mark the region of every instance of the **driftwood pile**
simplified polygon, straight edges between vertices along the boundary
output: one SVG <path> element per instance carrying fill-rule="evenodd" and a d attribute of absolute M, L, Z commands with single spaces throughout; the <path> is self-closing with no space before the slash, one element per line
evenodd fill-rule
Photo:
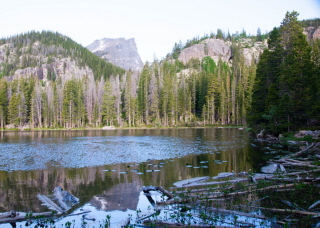
<path fill-rule="evenodd" d="M 154 214 L 141 218 L 137 221 L 147 226 L 166 227 L 179 227 L 183 226 L 200 227 L 217 227 L 221 226 L 226 227 L 268 227 L 272 226 L 279 227 L 320 227 L 320 165 L 318 151 L 319 151 L 320 143 L 313 143 L 304 149 L 296 153 L 277 160 L 270 160 L 269 165 L 270 173 L 266 174 L 241 173 L 230 175 L 228 180 L 214 181 L 208 181 L 208 177 L 199 178 L 195 178 L 179 182 L 174 189 L 185 188 L 169 193 L 162 189 L 163 194 L 169 197 L 165 200 L 160 202 L 152 203 L 156 208 Z M 143 190 L 146 194 L 150 191 L 159 191 L 160 187 L 148 187 Z M 161 217 L 160 210 L 166 215 Z"/>

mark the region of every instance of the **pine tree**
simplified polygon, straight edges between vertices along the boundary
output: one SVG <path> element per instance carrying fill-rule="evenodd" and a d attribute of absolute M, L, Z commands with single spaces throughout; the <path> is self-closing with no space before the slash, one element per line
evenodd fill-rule
<path fill-rule="evenodd" d="M 257 75 L 254 89 L 250 114 L 248 115 L 249 123 L 255 126 L 265 127 L 269 131 L 275 133 L 280 133 L 286 130 L 291 130 L 303 125 L 309 121 L 312 112 L 310 106 L 312 105 L 314 89 L 312 89 L 312 82 L 314 78 L 312 71 L 314 68 L 311 58 L 311 48 L 308 44 L 305 36 L 302 32 L 302 28 L 300 23 L 297 18 L 298 13 L 294 11 L 290 13 L 288 11 L 280 27 L 281 28 L 274 28 L 270 35 L 268 42 L 270 51 L 265 51 L 260 57 L 260 61 L 257 70 Z"/>
<path fill-rule="evenodd" d="M 147 62 L 144 67 L 140 75 L 139 85 L 137 94 L 138 98 L 138 102 L 140 117 L 141 115 L 142 120 L 145 124 L 149 124 L 149 90 L 151 74 L 148 62 Z"/>
<path fill-rule="evenodd" d="M 7 96 L 7 85 L 6 81 L 0 79 L 0 126 L 3 130 L 4 128 L 5 123 L 6 125 L 7 115 L 8 115 L 7 112 L 8 101 Z"/>
<path fill-rule="evenodd" d="M 76 126 L 77 119 L 76 118 L 78 115 L 78 95 L 77 84 L 75 80 L 68 80 L 64 86 L 63 93 L 62 114 L 62 118 L 64 126 L 64 127 L 68 128 L 72 128 Z"/>
<path fill-rule="evenodd" d="M 111 84 L 109 80 L 108 79 L 105 83 L 104 89 L 103 100 L 102 113 L 103 117 L 103 121 L 107 126 L 111 126 L 114 125 L 116 119 L 115 102 L 115 96 L 112 95 L 112 89 Z"/>
<path fill-rule="evenodd" d="M 258 41 L 262 42 L 260 41 L 262 41 L 262 37 L 261 30 L 259 27 L 257 30 L 257 36 L 256 34 L 257 40 Z"/>

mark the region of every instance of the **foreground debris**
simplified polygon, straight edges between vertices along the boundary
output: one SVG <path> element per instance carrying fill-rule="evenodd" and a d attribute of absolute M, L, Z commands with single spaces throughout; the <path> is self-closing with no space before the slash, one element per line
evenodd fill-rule
<path fill-rule="evenodd" d="M 276 160 L 270 160 L 268 167 L 264 169 L 269 171 L 263 174 L 244 173 L 224 173 L 220 175 L 228 179 L 212 181 L 207 177 L 201 177 L 177 182 L 173 188 L 172 196 L 158 202 L 151 204 L 155 206 L 154 213 L 137 220 L 137 224 L 141 223 L 146 226 L 167 227 L 180 227 L 184 226 L 201 227 L 217 227 L 221 226 L 226 227 L 252 227 L 254 226 L 265 227 L 275 226 L 280 227 L 307 227 L 316 226 L 320 221 L 320 174 L 319 151 L 320 143 L 313 143 L 298 152 Z M 159 191 L 160 187 L 149 186 L 142 189 L 150 199 L 153 191 Z M 163 194 L 168 195 L 168 191 L 162 190 Z"/>
<path fill-rule="evenodd" d="M 40 201 L 42 201 L 42 205 L 46 206 L 49 209 L 57 212 L 58 214 L 65 213 L 74 205 L 78 203 L 79 203 L 79 199 L 68 192 L 67 191 L 63 191 L 61 187 L 57 186 L 53 191 L 53 195 L 49 196 L 47 196 L 39 194 L 37 196 Z"/>

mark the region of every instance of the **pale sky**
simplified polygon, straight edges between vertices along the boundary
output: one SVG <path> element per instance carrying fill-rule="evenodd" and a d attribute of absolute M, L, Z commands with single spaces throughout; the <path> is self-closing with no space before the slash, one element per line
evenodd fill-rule
<path fill-rule="evenodd" d="M 135 38 L 139 54 L 143 61 L 153 61 L 154 56 L 161 60 L 167 53 L 171 52 L 175 42 L 183 41 L 214 32 L 219 28 L 226 32 L 230 30 L 231 35 L 237 31 L 241 32 L 243 27 L 248 34 L 256 34 L 258 27 L 264 32 L 280 25 L 287 11 L 295 10 L 300 13 L 299 19 L 320 18 L 320 0 L 201 0 L 161 0 L 155 1 L 149 0 L 22 0 L 3 0 L 0 5 L 0 37 L 6 37 L 33 30 L 39 31 L 44 30 L 56 31 L 71 38 L 85 47 L 97 39 L 108 38 Z"/>

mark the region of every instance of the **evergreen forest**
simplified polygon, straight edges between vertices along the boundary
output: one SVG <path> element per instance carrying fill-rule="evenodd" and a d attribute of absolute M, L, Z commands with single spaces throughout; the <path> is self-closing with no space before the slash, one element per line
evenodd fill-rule
<path fill-rule="evenodd" d="M 244 30 L 240 34 L 232 35 L 223 33 L 219 28 L 216 33 L 189 40 L 184 45 L 176 43 L 172 51 L 165 59 L 145 64 L 141 72 L 126 71 L 101 59 L 66 36 L 49 31 L 31 32 L 0 40 L 0 117 L 1 127 L 33 129 L 40 128 L 72 128 L 109 126 L 134 127 L 198 126 L 221 125 L 249 125 L 257 130 L 265 129 L 270 132 L 277 133 L 298 128 L 302 126 L 311 125 L 319 120 L 320 70 L 319 40 L 308 40 L 303 33 L 303 24 L 319 23 L 315 20 L 299 22 L 297 12 L 288 12 L 280 27 L 274 28 L 269 34 L 264 34 L 258 29 L 256 36 L 248 36 Z M 210 38 L 220 39 L 230 43 L 232 52 L 231 61 L 227 62 L 221 60 L 215 61 L 209 56 L 199 59 L 191 59 L 186 64 L 177 59 L 182 50 Z M 248 48 L 256 42 L 262 42 L 268 37 L 268 46 L 260 56 L 260 60 L 246 64 L 243 48 Z M 19 77 L 18 72 L 23 72 L 26 77 Z"/>
<path fill-rule="evenodd" d="M 297 20 L 298 13 L 294 11 L 287 13 L 280 27 L 273 29 L 270 33 L 268 43 L 269 48 L 265 50 L 261 56 L 257 68 L 255 81 L 253 89 L 252 102 L 248 116 L 248 123 L 257 130 L 264 129 L 271 133 L 277 134 L 288 131 L 296 130 L 315 125 L 319 126 L 320 112 L 320 101 L 319 97 L 320 93 L 320 55 L 319 50 L 320 44 L 320 40 L 307 40 L 303 32 L 302 23 Z M 317 24 L 319 20 L 312 21 L 304 21 L 303 23 L 309 25 Z"/>

